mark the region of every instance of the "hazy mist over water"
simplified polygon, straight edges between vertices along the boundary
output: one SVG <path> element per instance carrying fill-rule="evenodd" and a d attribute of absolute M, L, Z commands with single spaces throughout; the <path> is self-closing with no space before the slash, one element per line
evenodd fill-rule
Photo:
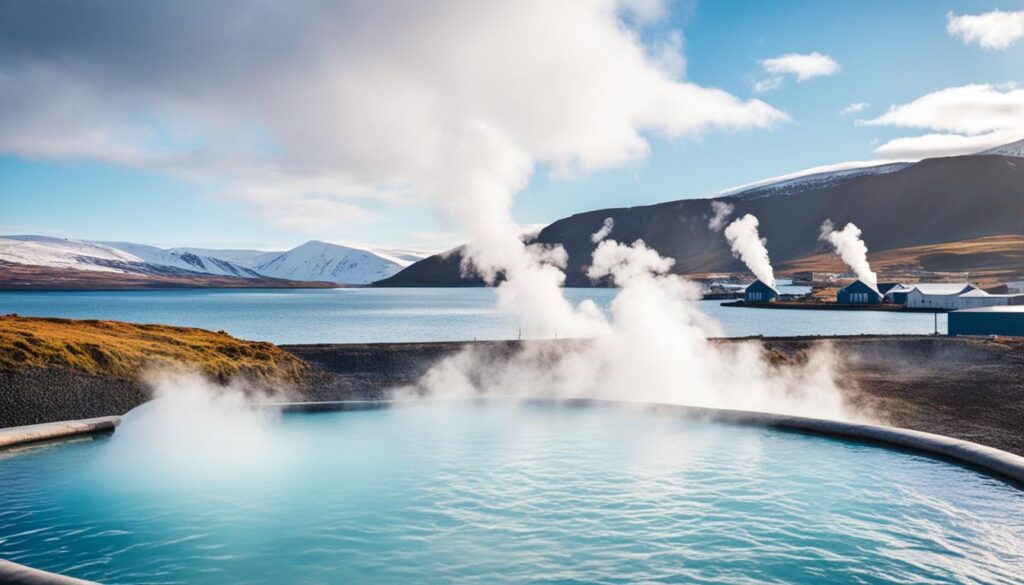
<path fill-rule="evenodd" d="M 100 292 L 0 292 L 0 312 L 31 316 L 119 320 L 141 323 L 160 323 L 226 331 L 236 337 L 280 343 L 353 343 L 451 341 L 479 339 L 516 339 L 521 327 L 515 316 L 498 311 L 492 288 L 404 288 L 398 289 L 220 290 L 134 291 Z M 776 310 L 721 307 L 721 301 L 701 301 L 700 310 L 720 322 L 727 336 L 857 335 L 862 334 L 928 334 L 934 332 L 934 317 L 930 314 L 847 311 Z M 566 297 L 575 304 L 590 298 L 605 312 L 617 290 L 597 288 L 565 288 Z M 938 315 L 939 333 L 946 333 L 946 316 Z M 782 286 L 782 292 L 800 292 L 806 288 Z M 524 338 L 532 337 L 528 327 L 521 330 Z"/>

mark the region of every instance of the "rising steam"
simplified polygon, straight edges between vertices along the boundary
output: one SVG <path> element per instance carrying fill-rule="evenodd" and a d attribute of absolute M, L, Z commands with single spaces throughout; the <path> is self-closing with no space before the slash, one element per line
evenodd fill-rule
<path fill-rule="evenodd" d="M 715 200 L 711 202 L 712 213 L 713 213 L 708 225 L 709 229 L 715 232 L 719 232 L 724 227 L 725 222 L 734 210 L 734 206 L 726 202 Z"/>
<path fill-rule="evenodd" d="M 611 233 L 614 227 L 614 220 L 610 216 L 604 219 L 602 226 L 599 229 L 599 230 L 591 235 L 591 241 L 594 243 L 598 243 L 607 238 Z"/>
<path fill-rule="evenodd" d="M 821 227 L 820 240 L 830 243 L 835 252 L 850 269 L 856 274 L 857 278 L 877 291 L 877 274 L 871 270 L 867 257 L 867 246 L 861 238 L 861 230 L 853 223 L 847 223 L 843 230 L 835 231 L 832 221 L 826 218 Z"/>
<path fill-rule="evenodd" d="M 722 333 L 717 323 L 699 310 L 700 287 L 669 272 L 674 263 L 639 241 L 629 245 L 606 239 L 595 249 L 587 276 L 593 279 L 610 278 L 621 290 L 612 303 L 609 317 L 584 307 L 562 317 L 580 322 L 575 329 L 592 331 L 587 339 L 527 342 L 513 350 L 471 346 L 434 366 L 410 392 L 420 395 L 450 397 L 489 394 L 526 396 L 589 397 L 630 401 L 675 403 L 711 407 L 768 411 L 833 418 L 851 418 L 834 379 L 833 357 L 827 348 L 811 351 L 804 364 L 781 367 L 768 362 L 758 342 L 721 343 L 708 338 Z"/>
<path fill-rule="evenodd" d="M 276 412 L 260 407 L 259 403 L 270 400 L 270 396 L 257 393 L 251 385 L 239 379 L 227 385 L 214 383 L 195 371 L 161 370 L 147 373 L 145 380 L 152 392 L 153 399 L 125 414 L 102 463 L 105 473 L 115 482 L 161 488 L 217 481 L 222 478 L 267 471 L 282 460 L 285 446 L 272 440 L 266 429 L 276 421 Z"/>
<path fill-rule="evenodd" d="M 276 148 L 267 150 L 262 139 L 249 151 L 279 153 L 277 189 L 249 189 L 307 222 L 369 193 L 390 200 L 406 189 L 432 198 L 445 216 L 459 219 L 468 237 L 461 267 L 496 287 L 499 309 L 519 316 L 525 333 L 534 338 L 580 338 L 563 343 L 533 342 L 502 356 L 487 355 L 471 348 L 434 366 L 420 383 L 419 391 L 434 394 L 487 392 L 624 398 L 840 417 L 845 414 L 826 352 L 813 352 L 802 367 L 779 368 L 765 359 L 758 344 L 719 344 L 708 340 L 722 330 L 698 308 L 699 287 L 669 272 L 673 263 L 640 241 L 626 244 L 603 238 L 593 252 L 588 273 L 591 279 L 609 279 L 621 288 L 606 316 L 591 301 L 574 306 L 562 292 L 569 255 L 562 247 L 527 244 L 511 214 L 515 194 L 526 187 L 537 167 L 570 174 L 619 167 L 647 156 L 650 135 L 678 138 L 712 131 L 770 127 L 789 118 L 760 100 L 744 100 L 717 89 L 701 87 L 686 78 L 679 46 L 660 51 L 644 42 L 669 25 L 661 2 L 567 0 L 514 2 L 477 0 L 445 3 L 326 3 L 323 8 L 338 7 L 320 36 L 295 45 L 312 51 L 292 59 L 262 59 L 254 68 L 278 64 L 285 70 L 272 90 L 245 97 L 246 108 L 239 114 L 235 99 L 225 113 L 265 121 Z M 725 229 L 734 251 L 766 284 L 776 283 L 754 216 L 747 215 Z M 243 30 L 257 42 L 296 30 L 292 17 L 306 24 L 310 10 L 274 10 Z M 202 68 L 214 89 L 245 68 L 232 59 Z M 207 112 L 209 104 L 190 101 L 222 91 L 183 91 L 181 112 Z M 130 52 L 119 52 L 84 61 L 115 66 Z M 209 42 L 223 42 L 223 27 L 210 27 Z M 229 147 L 239 138 L 231 124 L 216 124 L 227 131 Z M 199 50 L 196 63 L 207 65 L 211 52 Z M 135 62 L 128 58 L 125 69 L 133 74 Z"/>
<path fill-rule="evenodd" d="M 751 214 L 746 215 L 734 221 L 726 228 L 724 233 L 730 245 L 733 255 L 743 261 L 755 276 L 763 282 L 774 288 L 776 284 L 774 273 L 766 246 L 766 241 L 759 236 L 758 228 L 759 224 L 757 217 Z"/>

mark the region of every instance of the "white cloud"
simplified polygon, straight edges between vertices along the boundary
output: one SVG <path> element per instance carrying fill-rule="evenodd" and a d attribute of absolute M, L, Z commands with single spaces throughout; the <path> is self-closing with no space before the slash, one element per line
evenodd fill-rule
<path fill-rule="evenodd" d="M 783 84 L 783 77 L 768 77 L 755 81 L 752 89 L 757 93 L 765 93 L 777 89 Z"/>
<path fill-rule="evenodd" d="M 807 54 L 792 53 L 773 58 L 761 60 L 761 65 L 767 73 L 775 75 L 795 75 L 798 81 L 805 81 L 815 77 L 832 75 L 840 70 L 840 64 L 831 57 L 817 52 Z"/>
<path fill-rule="evenodd" d="M 755 82 L 753 88 L 756 93 L 763 93 L 775 90 L 781 86 L 786 75 L 795 76 L 799 83 L 816 77 L 832 75 L 841 69 L 840 64 L 831 57 L 817 52 L 808 54 L 789 53 L 773 58 L 761 60 L 760 63 L 765 71 L 769 76 Z"/>
<path fill-rule="evenodd" d="M 927 94 L 909 103 L 890 107 L 886 113 L 876 118 L 859 122 L 864 125 L 875 126 L 893 126 L 909 128 L 923 128 L 963 134 L 978 134 L 1014 128 L 1024 128 L 1024 89 L 1019 89 L 1014 85 L 975 84 L 949 88 Z"/>
<path fill-rule="evenodd" d="M 991 50 L 1005 50 L 1024 36 L 1024 11 L 1010 12 L 996 10 L 990 12 L 974 15 L 965 15 L 957 16 L 950 11 L 947 15 L 947 32 L 952 36 L 961 40 L 964 44 L 977 45 L 984 49 Z"/>
<path fill-rule="evenodd" d="M 898 138 L 887 142 L 875 149 L 874 154 L 883 159 L 892 160 L 916 160 L 931 158 L 972 154 L 1007 144 L 1024 137 L 1024 132 L 995 132 L 973 136 L 953 134 L 933 133 L 919 136 Z"/>
<path fill-rule="evenodd" d="M 840 113 L 842 115 L 849 115 L 849 114 L 862 112 L 868 108 L 870 104 L 863 102 L 855 102 L 857 103 L 852 103 L 841 110 Z"/>
<path fill-rule="evenodd" d="M 977 84 L 944 89 L 927 94 L 909 103 L 890 107 L 886 113 L 873 119 L 857 121 L 860 125 L 885 126 L 930 130 L 928 134 L 891 140 L 878 147 L 874 153 L 886 159 L 915 159 L 973 153 L 1020 139 L 1024 134 L 1024 91 L 1013 84 L 1000 85 Z"/>
<path fill-rule="evenodd" d="M 646 26 L 667 14 L 658 0 L 522 0 L 457 0 L 428 4 L 413 0 L 247 4 L 238 17 L 246 26 L 225 27 L 217 7 L 203 0 L 182 1 L 173 7 L 116 0 L 96 8 L 75 4 L 58 14 L 37 3 L 0 5 L 0 113 L 0 152 L 35 158 L 82 158 L 135 166 L 215 182 L 233 196 L 249 200 L 280 224 L 315 229 L 372 219 L 364 201 L 398 202 L 427 194 L 457 210 L 469 204 L 454 194 L 482 188 L 522 189 L 538 162 L 562 171 L 583 172 L 620 165 L 648 155 L 648 135 L 695 136 L 709 131 L 769 127 L 789 118 L 760 100 L 747 100 L 685 80 L 682 35 L 670 32 L 646 45 Z"/>

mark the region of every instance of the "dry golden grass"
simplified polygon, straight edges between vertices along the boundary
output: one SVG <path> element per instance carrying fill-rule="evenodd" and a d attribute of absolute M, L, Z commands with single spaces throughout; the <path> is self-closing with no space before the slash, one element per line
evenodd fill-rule
<path fill-rule="evenodd" d="M 79 320 L 2 316 L 0 320 L 0 371 L 31 367 L 63 366 L 93 374 L 103 374 L 123 378 L 137 377 L 143 368 L 183 366 L 194 368 L 215 379 L 225 381 L 240 374 L 257 378 L 295 380 L 306 368 L 305 362 L 269 343 L 242 341 L 221 332 L 161 325 L 139 325 L 113 321 Z"/>
<path fill-rule="evenodd" d="M 883 276 L 883 280 L 887 277 L 913 271 L 948 272 L 968 272 L 972 282 L 990 285 L 1024 277 L 1024 235 L 1001 235 L 954 242 L 902 248 L 869 253 L 868 258 L 874 270 Z M 832 254 L 825 252 L 798 260 L 781 263 L 781 268 L 786 271 L 844 272 L 848 269 Z"/>

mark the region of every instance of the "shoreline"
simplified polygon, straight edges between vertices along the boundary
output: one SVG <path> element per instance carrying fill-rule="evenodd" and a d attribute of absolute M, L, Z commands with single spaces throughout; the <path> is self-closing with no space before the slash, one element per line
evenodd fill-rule
<path fill-rule="evenodd" d="M 943 314 L 951 312 L 951 309 L 909 308 L 901 305 L 885 304 L 850 304 L 828 303 L 815 303 L 779 301 L 764 303 L 748 303 L 742 300 L 724 302 L 719 305 L 725 307 L 767 309 L 794 310 L 856 311 L 900 312 L 913 313 L 928 313 Z"/>
<path fill-rule="evenodd" d="M 888 425 L 949 436 L 1024 455 L 1024 399 L 1024 377 L 1024 339 L 917 335 L 841 335 L 813 336 L 714 338 L 712 344 L 759 343 L 767 360 L 781 366 L 802 362 L 810 351 L 823 347 L 834 355 L 835 377 L 851 407 L 874 413 L 876 419 Z M 414 385 L 434 364 L 468 347 L 477 347 L 497 357 L 512 355 L 528 344 L 567 344 L 587 342 L 583 340 L 479 341 L 267 345 L 266 350 L 301 363 L 288 395 L 291 401 L 379 400 L 389 398 L 392 389 Z M 0 371 L 0 428 L 68 420 L 120 415 L 150 399 L 150 390 L 138 377 L 112 375 L 105 370 L 85 371 L 58 365 L 23 367 L 14 365 Z"/>

